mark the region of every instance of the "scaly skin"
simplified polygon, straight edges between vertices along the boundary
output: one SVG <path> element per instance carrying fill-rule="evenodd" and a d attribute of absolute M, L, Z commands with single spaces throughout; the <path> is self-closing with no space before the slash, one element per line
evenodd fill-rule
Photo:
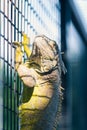
<path fill-rule="evenodd" d="M 58 118 L 58 114 L 60 113 L 61 102 L 62 100 L 61 83 L 61 71 L 63 70 L 65 71 L 64 65 L 61 58 L 58 48 L 57 44 L 52 40 L 43 35 L 41 36 L 36 37 L 34 41 L 33 46 L 32 53 L 28 47 L 29 41 L 27 35 L 23 34 L 23 40 L 21 44 L 24 46 L 24 50 L 27 56 L 28 60 L 27 62 L 23 63 L 22 60 L 23 52 L 21 51 L 21 47 L 20 43 L 16 42 L 13 43 L 17 46 L 16 51 L 16 58 L 15 56 L 16 64 L 16 69 L 18 73 L 19 76 L 25 85 L 23 95 L 23 104 L 20 105 L 19 109 L 21 122 L 20 123 L 21 127 L 19 128 L 22 130 L 54 130 L 57 124 L 54 122 L 57 122 Z M 30 95 L 29 93 L 30 90 Z M 61 96 L 61 100 L 60 98 Z"/>

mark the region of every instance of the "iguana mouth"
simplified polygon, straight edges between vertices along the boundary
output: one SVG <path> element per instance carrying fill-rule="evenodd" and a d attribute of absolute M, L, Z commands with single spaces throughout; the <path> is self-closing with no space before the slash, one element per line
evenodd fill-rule
<path fill-rule="evenodd" d="M 55 66 L 52 66 L 52 64 L 50 69 L 45 67 L 48 67 L 46 65 L 42 66 L 41 65 L 42 63 L 35 61 L 36 60 L 32 61 L 30 60 L 29 62 L 29 66 L 35 69 L 36 72 L 42 75 L 46 75 L 51 73 L 53 71 L 57 69 L 58 69 L 57 63 Z M 45 63 L 42 64 L 46 64 L 46 61 L 49 62 L 49 65 L 51 61 L 52 62 L 51 60 L 45 60 Z M 42 67 L 43 67 L 43 68 L 42 69 Z"/>

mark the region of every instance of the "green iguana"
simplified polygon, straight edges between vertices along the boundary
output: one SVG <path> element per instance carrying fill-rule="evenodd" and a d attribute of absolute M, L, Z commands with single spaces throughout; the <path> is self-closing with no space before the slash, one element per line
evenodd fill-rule
<path fill-rule="evenodd" d="M 14 42 L 13 44 L 17 46 L 16 48 L 16 52 L 15 61 L 16 59 L 15 67 L 17 71 L 19 76 L 23 82 L 26 87 L 24 87 L 23 98 L 23 103 L 19 106 L 20 124 L 21 125 L 20 128 L 22 130 L 56 130 L 57 123 L 59 119 L 60 113 L 61 103 L 63 95 L 62 91 L 60 90 L 64 89 L 61 87 L 61 74 L 62 70 L 65 74 L 66 68 L 65 70 L 64 64 L 62 60 L 58 46 L 55 41 L 52 40 L 43 35 L 39 36 L 36 36 L 33 43 L 32 51 L 31 52 L 28 46 L 29 42 L 29 39 L 26 34 L 23 34 L 23 40 L 20 44 L 20 42 Z M 21 47 L 24 47 L 24 51 L 26 54 L 28 59 L 29 60 L 24 63 L 23 64 L 22 59 L 23 53 Z M 29 93 L 30 90 L 30 95 Z"/>

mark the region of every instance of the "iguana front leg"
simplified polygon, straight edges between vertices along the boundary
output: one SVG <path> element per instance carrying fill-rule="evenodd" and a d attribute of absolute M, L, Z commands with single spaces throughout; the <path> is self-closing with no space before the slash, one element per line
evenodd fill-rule
<path fill-rule="evenodd" d="M 28 46 L 30 42 L 29 36 L 28 38 L 27 35 L 23 33 L 22 36 L 23 34 L 23 38 L 22 45 L 24 46 L 24 50 L 28 58 L 30 57 L 31 53 L 31 51 Z"/>
<path fill-rule="evenodd" d="M 26 34 L 23 33 L 22 36 L 23 34 L 23 41 L 21 42 L 16 42 L 16 41 L 12 43 L 16 46 L 16 50 L 15 54 L 16 52 L 15 57 L 15 68 L 18 73 L 18 74 L 20 78 L 26 86 L 31 87 L 33 87 L 35 83 L 35 82 L 34 78 L 30 76 L 32 72 L 33 71 L 29 70 L 29 68 L 27 66 L 27 62 L 23 63 L 22 58 L 24 53 L 25 52 L 28 58 L 30 57 L 31 52 L 28 46 L 29 44 L 29 39 Z M 21 46 L 22 47 L 23 46 L 24 47 L 24 52 L 22 50 Z"/>
<path fill-rule="evenodd" d="M 21 49 L 21 45 L 20 42 L 15 42 L 17 41 L 13 42 L 13 43 L 16 47 L 15 58 L 15 69 L 16 71 L 21 63 L 22 65 L 22 59 L 23 53 Z"/>
<path fill-rule="evenodd" d="M 23 52 L 21 48 L 23 46 L 24 47 L 24 51 L 29 59 L 30 55 L 31 55 L 31 51 L 28 46 L 30 41 L 26 34 L 23 33 L 22 35 L 23 37 L 23 41 L 21 42 L 14 41 L 13 43 L 16 47 L 15 61 L 15 69 L 17 70 L 20 64 L 23 64 L 22 60 L 23 54 Z M 26 63 L 25 62 L 25 64 L 26 64 Z"/>
<path fill-rule="evenodd" d="M 28 46 L 29 44 L 29 39 L 26 34 L 23 33 L 23 40 L 20 44 L 20 42 L 13 42 L 13 43 L 16 47 L 15 62 L 15 68 L 18 73 L 19 76 L 22 81 L 23 81 L 24 85 L 26 85 L 28 87 L 34 87 L 36 83 L 35 76 L 34 74 L 36 74 L 33 72 L 34 70 L 27 67 L 27 62 L 23 63 L 22 58 L 24 53 L 23 52 L 21 48 L 23 45 L 24 51 L 26 54 L 28 59 L 30 57 L 31 53 L 31 51 Z M 28 105 L 29 107 L 28 102 L 24 103 L 19 106 L 19 111 L 21 111 L 23 109 L 28 107 Z"/>
<path fill-rule="evenodd" d="M 28 59 L 30 57 L 31 53 L 31 51 L 28 46 L 30 41 L 26 34 L 22 33 L 24 34 L 22 34 L 23 38 L 22 42 L 16 42 L 16 41 L 12 43 L 16 46 L 16 50 L 15 54 L 16 52 L 15 57 L 15 68 L 18 73 L 18 74 L 20 78 L 26 86 L 31 87 L 33 87 L 35 83 L 35 80 L 33 76 L 30 76 L 34 74 L 32 74 L 32 70 L 27 67 L 27 62 L 23 63 L 22 58 L 25 51 L 26 54 Z M 23 52 L 21 47 L 23 46 L 24 48 L 24 52 Z"/>

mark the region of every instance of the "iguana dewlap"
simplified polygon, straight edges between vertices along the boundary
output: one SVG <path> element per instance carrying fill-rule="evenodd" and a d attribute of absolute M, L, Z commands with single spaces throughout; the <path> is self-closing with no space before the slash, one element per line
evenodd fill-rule
<path fill-rule="evenodd" d="M 55 129 L 55 120 L 57 120 L 56 116 L 58 116 L 58 109 L 60 106 L 60 95 L 62 94 L 60 90 L 61 82 L 61 72 L 62 70 L 65 72 L 64 64 L 63 64 L 59 50 L 57 45 L 56 42 L 50 39 L 43 35 L 39 36 L 37 36 L 34 41 L 33 44 L 32 52 L 30 54 L 30 51 L 27 45 L 29 43 L 23 41 L 22 43 L 24 47 L 24 50 L 27 56 L 28 56 L 28 60 L 26 63 L 22 63 L 22 55 L 21 46 L 18 46 L 16 50 L 16 69 L 20 78 L 27 87 L 26 91 L 23 94 L 23 98 L 27 97 L 29 100 L 25 103 L 21 104 L 19 108 L 20 114 L 20 120 L 21 118 L 20 125 L 21 125 L 20 129 L 23 130 L 51 130 Z M 32 94 L 28 96 L 28 92 L 27 92 L 28 88 L 32 90 Z M 17 52 L 19 51 L 20 53 Z"/>

